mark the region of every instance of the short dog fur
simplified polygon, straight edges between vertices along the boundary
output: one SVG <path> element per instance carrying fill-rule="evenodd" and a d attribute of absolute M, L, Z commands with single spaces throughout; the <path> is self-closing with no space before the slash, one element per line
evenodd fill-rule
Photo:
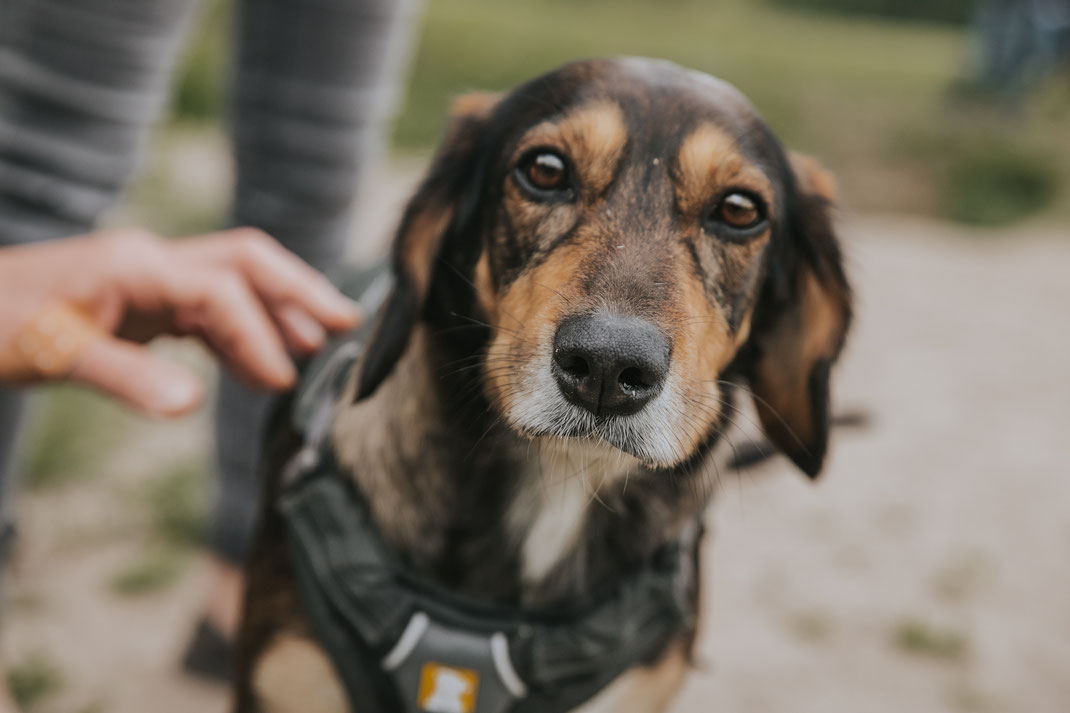
<path fill-rule="evenodd" d="M 473 94 L 457 100 L 446 138 L 427 176 L 405 211 L 393 249 L 395 288 L 335 414 L 332 436 L 337 459 L 365 497 L 383 538 L 411 569 L 460 594 L 513 605 L 539 605 L 567 599 L 640 566 L 706 508 L 712 489 L 711 451 L 734 414 L 733 393 L 751 395 L 766 436 L 804 472 L 816 477 L 827 453 L 830 368 L 841 350 L 851 317 L 850 293 L 831 219 L 834 184 L 813 159 L 787 153 L 740 92 L 715 78 L 661 61 L 627 58 L 573 63 L 503 95 Z M 278 466 L 298 445 L 282 424 L 273 427 L 263 520 L 252 557 L 237 684 L 239 713 L 341 713 L 350 707 L 327 659 L 308 633 L 293 587 L 282 525 L 272 506 L 278 490 Z M 580 710 L 648 712 L 667 707 L 688 668 L 695 630 L 684 630 L 651 665 L 633 668 Z M 626 336 L 655 346 L 629 370 L 588 360 L 584 339 L 604 341 L 621 324 Z M 576 338 L 562 346 L 565 330 Z"/>

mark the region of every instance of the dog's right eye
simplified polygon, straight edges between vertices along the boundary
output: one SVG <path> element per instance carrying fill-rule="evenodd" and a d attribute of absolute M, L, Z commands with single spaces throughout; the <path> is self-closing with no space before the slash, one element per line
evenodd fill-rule
<path fill-rule="evenodd" d="M 535 149 L 523 155 L 517 165 L 515 173 L 519 185 L 533 198 L 540 200 L 567 200 L 572 198 L 572 189 L 567 160 L 555 151 L 547 149 Z"/>

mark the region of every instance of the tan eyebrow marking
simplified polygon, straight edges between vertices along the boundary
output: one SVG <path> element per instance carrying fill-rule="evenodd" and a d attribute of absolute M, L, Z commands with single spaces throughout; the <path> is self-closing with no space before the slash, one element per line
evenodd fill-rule
<path fill-rule="evenodd" d="M 623 115 L 619 106 L 611 100 L 597 100 L 571 110 L 561 119 L 545 122 L 534 127 L 523 139 L 519 149 L 520 153 L 540 145 L 546 145 L 561 148 L 572 161 L 585 189 L 598 194 L 606 188 L 612 179 L 628 137 Z"/>
<path fill-rule="evenodd" d="M 734 138 L 718 127 L 709 123 L 702 123 L 682 141 L 674 169 L 677 203 L 680 210 L 686 214 L 704 209 L 720 190 L 735 186 L 752 191 L 761 196 L 771 211 L 774 204 L 771 184 L 763 172 L 742 154 Z"/>

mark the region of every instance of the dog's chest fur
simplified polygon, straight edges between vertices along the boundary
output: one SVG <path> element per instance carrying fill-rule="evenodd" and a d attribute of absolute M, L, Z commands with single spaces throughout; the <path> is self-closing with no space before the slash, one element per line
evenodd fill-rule
<path fill-rule="evenodd" d="M 594 586 L 642 564 L 704 505 L 708 488 L 691 480 L 644 470 L 633 458 L 597 444 L 527 442 L 506 431 L 486 409 L 478 394 L 468 394 L 468 405 L 443 386 L 428 338 L 418 333 L 396 370 L 373 397 L 353 407 L 345 397 L 336 414 L 333 435 L 338 461 L 352 476 L 369 503 L 375 521 L 388 545 L 418 572 L 459 593 L 506 603 L 533 605 L 582 596 Z"/>

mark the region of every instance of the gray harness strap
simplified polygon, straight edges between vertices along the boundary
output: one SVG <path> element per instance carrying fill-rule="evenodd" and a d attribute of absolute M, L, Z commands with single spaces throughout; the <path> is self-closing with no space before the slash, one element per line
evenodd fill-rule
<path fill-rule="evenodd" d="M 672 635 L 693 623 L 694 612 L 689 595 L 695 576 L 691 559 L 701 526 L 695 522 L 678 542 L 663 549 L 655 560 L 600 598 L 580 603 L 567 613 L 496 607 L 458 597 L 427 582 L 405 569 L 381 541 L 359 492 L 334 463 L 327 441 L 331 412 L 359 350 L 359 334 L 314 365 L 298 392 L 292 417 L 306 443 L 284 468 L 279 508 L 286 524 L 298 592 L 314 634 L 329 654 L 356 710 L 401 713 L 559 713 L 585 703 L 628 668 L 657 658 Z"/>

